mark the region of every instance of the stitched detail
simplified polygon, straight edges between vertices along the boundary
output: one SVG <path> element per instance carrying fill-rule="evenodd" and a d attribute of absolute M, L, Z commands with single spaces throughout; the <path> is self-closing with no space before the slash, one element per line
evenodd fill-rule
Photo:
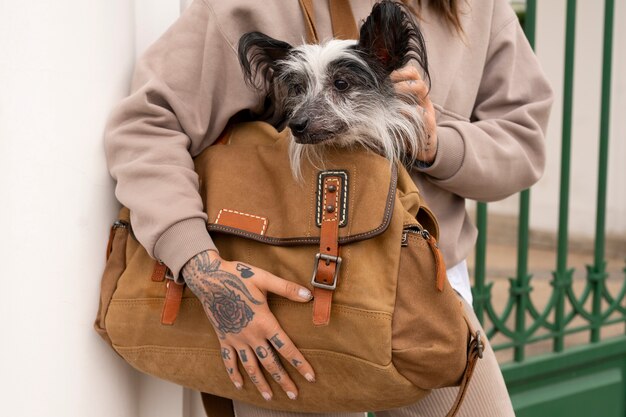
<path fill-rule="evenodd" d="M 186 356 L 208 356 L 221 357 L 221 353 L 219 350 L 206 348 L 191 348 L 169 347 L 154 345 L 130 346 L 124 346 L 113 344 L 115 350 L 126 355 L 142 353 L 151 353 L 167 355 Z M 332 356 L 340 359 L 357 361 L 368 365 L 374 369 L 371 370 L 381 373 L 386 373 L 399 374 L 392 362 L 385 364 L 378 364 L 369 360 L 358 357 L 351 354 L 329 351 L 325 350 L 301 348 L 300 351 L 308 356 L 323 357 Z"/>
<path fill-rule="evenodd" d="M 243 237 L 260 242 L 280 246 L 291 246 L 300 244 L 315 245 L 319 244 L 319 237 L 305 237 L 283 238 L 278 238 L 266 236 L 262 236 L 231 227 L 217 224 L 207 224 L 208 231 L 215 231 Z M 381 224 L 377 227 L 369 231 L 354 235 L 347 236 L 339 238 L 339 244 L 346 244 L 374 237 L 384 232 L 388 227 L 390 223 L 395 202 L 396 195 L 395 191 L 397 187 L 397 166 L 394 164 L 392 168 L 391 176 L 385 212 Z"/>
<path fill-rule="evenodd" d="M 339 194 L 340 190 L 342 193 L 344 189 L 340 189 L 340 182 L 337 178 L 332 178 L 326 181 L 325 180 L 324 191 L 324 202 L 323 207 L 325 208 L 327 204 L 328 188 L 330 182 L 335 183 L 337 187 L 337 192 L 335 192 L 335 207 L 338 207 Z M 322 209 L 322 217 L 323 221 L 334 221 L 338 219 L 339 215 L 339 211 L 335 210 L 334 214 L 331 218 L 327 218 L 327 212 Z M 345 203 L 342 209 L 342 217 L 345 217 Z"/>
<path fill-rule="evenodd" d="M 154 298 L 132 299 L 115 299 L 111 300 L 111 305 L 123 306 L 128 307 L 135 307 L 154 306 L 161 307 L 165 298 L 166 297 L 160 298 Z M 196 297 L 192 298 L 184 297 L 181 301 L 181 305 L 186 305 L 202 307 L 200 302 Z"/>
<path fill-rule="evenodd" d="M 267 219 L 263 217 L 258 216 L 237 211 L 233 210 L 225 209 L 221 209 L 219 212 L 215 222 L 215 224 L 219 224 L 219 221 L 222 214 L 222 212 L 227 212 L 239 215 L 241 215 L 257 219 L 263 220 L 263 225 L 261 230 L 260 235 L 264 235 L 267 224 Z"/>
<path fill-rule="evenodd" d="M 344 181 L 344 186 L 342 191 L 344 196 L 343 200 L 342 209 L 341 219 L 339 221 L 340 226 L 345 226 L 346 222 L 347 197 L 348 183 L 348 176 L 346 171 L 323 171 L 318 174 L 318 201 L 316 209 L 316 214 L 317 226 L 321 226 L 322 218 L 323 218 L 322 211 L 326 205 L 326 193 L 324 193 L 324 198 L 323 205 L 318 204 L 320 203 L 319 199 L 322 194 L 322 182 L 327 176 L 332 175 L 338 175 L 343 177 Z M 340 198 L 339 197 L 339 192 L 337 192 L 336 199 Z M 336 201 L 336 208 L 338 205 Z M 326 184 L 324 187 L 326 188 Z"/>
<path fill-rule="evenodd" d="M 227 44 L 234 53 L 237 58 L 238 55 L 237 48 L 226 35 L 226 34 L 220 23 L 219 24 L 220 20 L 217 18 L 217 14 L 214 9 L 212 5 L 209 4 L 206 0 L 202 0 L 202 1 L 211 13 L 213 16 L 216 23 L 216 26 L 222 37 Z"/>
<path fill-rule="evenodd" d="M 518 20 L 517 16 L 515 15 L 514 15 L 510 17 L 502 24 L 503 25 L 494 31 L 491 37 L 490 41 L 492 41 L 499 36 L 501 32 L 505 29 L 512 23 Z"/>
<path fill-rule="evenodd" d="M 471 120 L 467 117 L 465 117 L 461 115 L 438 104 L 434 103 L 433 102 L 433 107 L 443 115 L 445 115 L 453 118 L 457 120 L 462 121 L 468 122 Z"/>

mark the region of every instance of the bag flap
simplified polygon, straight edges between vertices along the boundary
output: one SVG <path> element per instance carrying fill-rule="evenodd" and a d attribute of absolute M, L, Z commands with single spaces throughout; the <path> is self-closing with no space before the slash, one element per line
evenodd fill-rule
<path fill-rule="evenodd" d="M 200 181 L 200 190 L 208 217 L 208 231 L 236 235 L 274 245 L 320 244 L 319 210 L 325 207 L 318 197 L 320 193 L 320 172 L 331 172 L 341 177 L 347 192 L 340 203 L 342 220 L 339 232 L 339 241 L 343 244 L 373 237 L 385 231 L 391 219 L 395 200 L 397 177 L 397 168 L 384 158 L 362 148 L 348 151 L 332 149 L 325 153 L 323 168 L 317 168 L 304 161 L 302 167 L 302 181 L 294 180 L 289 161 L 288 148 L 290 139 L 287 131 L 278 132 L 266 123 L 254 122 L 238 125 L 229 131 L 226 143 L 209 147 L 194 160 Z"/>

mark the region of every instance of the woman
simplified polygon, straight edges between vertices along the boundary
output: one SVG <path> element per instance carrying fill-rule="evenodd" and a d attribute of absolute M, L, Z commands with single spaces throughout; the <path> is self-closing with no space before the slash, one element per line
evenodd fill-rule
<path fill-rule="evenodd" d="M 269 402 L 274 395 L 262 374 L 261 365 L 277 379 L 288 397 L 297 400 L 298 390 L 274 355 L 259 354 L 259 348 L 276 351 L 313 384 L 316 373 L 284 333 L 264 302 L 268 291 L 305 303 L 312 298 L 308 290 L 249 265 L 221 260 L 207 231 L 192 158 L 212 143 L 233 116 L 263 117 L 264 99 L 244 84 L 236 53 L 237 40 L 243 33 L 255 30 L 297 46 L 306 36 L 302 10 L 296 1 L 195 0 L 177 21 L 138 61 L 132 84 L 132 94 L 113 111 L 106 129 L 105 142 L 110 173 L 118 181 L 116 192 L 119 201 L 131 209 L 134 233 L 150 255 L 164 262 L 178 281 L 184 280 L 203 303 L 211 316 L 209 287 L 201 283 L 217 279 L 215 268 L 238 275 L 246 268 L 246 290 L 260 305 L 251 305 L 250 320 L 237 333 L 221 327 L 214 316 L 211 321 L 220 335 L 225 365 L 236 387 L 252 382 Z M 498 200 L 532 185 L 542 173 L 545 158 L 543 139 L 552 98 L 551 91 L 508 3 L 504 0 L 415 0 L 406 2 L 418 15 L 427 46 L 432 84 L 429 94 L 417 71 L 407 68 L 392 74 L 398 91 L 410 92 L 419 96 L 430 133 L 431 145 L 420 157 L 411 175 L 441 224 L 440 246 L 444 254 L 450 282 L 465 301 L 465 305 L 476 326 L 477 320 L 471 309 L 471 294 L 466 261 L 477 234 L 465 211 L 465 198 L 487 201 Z M 459 416 L 514 416 L 504 382 L 491 348 L 480 362 Z M 412 407 L 382 412 L 378 416 L 440 416 L 446 413 L 456 393 L 454 389 L 441 389 Z M 328 4 L 319 1 L 314 4 L 319 39 L 332 37 Z M 291 413 L 272 412 L 236 402 L 234 407 L 238 416 L 285 416 Z M 368 16 L 374 1 L 351 0 L 350 5 L 357 22 Z M 236 361 L 241 361 L 248 375 L 240 375 Z"/>

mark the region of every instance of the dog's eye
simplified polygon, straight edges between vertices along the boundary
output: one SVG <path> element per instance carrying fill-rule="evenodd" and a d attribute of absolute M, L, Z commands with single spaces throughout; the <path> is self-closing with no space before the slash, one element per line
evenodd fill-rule
<path fill-rule="evenodd" d="M 304 92 L 304 89 L 302 85 L 300 84 L 293 84 L 290 89 L 290 93 L 295 96 L 300 95 Z"/>
<path fill-rule="evenodd" d="M 338 79 L 334 81 L 334 85 L 337 90 L 340 91 L 344 91 L 349 87 L 349 83 L 347 81 L 340 79 Z"/>

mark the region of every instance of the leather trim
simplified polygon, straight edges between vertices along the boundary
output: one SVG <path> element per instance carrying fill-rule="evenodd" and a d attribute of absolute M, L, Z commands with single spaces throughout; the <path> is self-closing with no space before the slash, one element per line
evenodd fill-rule
<path fill-rule="evenodd" d="M 267 218 L 234 210 L 225 209 L 221 209 L 216 219 L 215 224 L 221 224 L 257 234 L 264 235 L 268 222 Z"/>
<path fill-rule="evenodd" d="M 161 319 L 161 324 L 166 325 L 173 325 L 178 315 L 183 296 L 184 284 L 178 284 L 172 280 L 168 280 L 166 284 L 166 295 L 164 301 Z"/>
<path fill-rule="evenodd" d="M 316 225 L 320 228 L 322 225 L 322 218 L 326 203 L 323 197 L 322 184 L 327 177 L 331 176 L 336 177 L 337 181 L 340 181 L 340 186 L 341 192 L 338 197 L 339 201 L 337 207 L 339 218 L 339 227 L 344 227 L 347 225 L 348 217 L 348 212 L 347 208 L 349 184 L 348 181 L 348 172 L 344 170 L 334 170 L 332 171 L 321 171 L 318 175 L 317 203 L 316 212 Z"/>
<path fill-rule="evenodd" d="M 317 245 L 320 243 L 320 237 L 292 237 L 286 238 L 274 237 L 251 232 L 230 226 L 212 223 L 208 223 L 207 226 L 208 231 L 233 235 L 268 244 L 275 246 Z M 383 233 L 389 227 L 395 203 L 396 191 L 398 178 L 396 164 L 392 165 L 391 178 L 388 191 L 385 211 L 381 223 L 375 228 L 369 231 L 357 234 L 339 237 L 338 242 L 341 245 L 369 239 L 377 236 Z"/>
<path fill-rule="evenodd" d="M 314 299 L 313 310 L 313 325 L 318 326 L 329 325 L 334 288 L 322 288 L 318 285 L 336 286 L 335 277 L 339 276 L 340 261 L 338 260 L 339 252 L 338 238 L 340 221 L 344 210 L 339 208 L 346 202 L 340 197 L 345 196 L 344 188 L 348 186 L 344 171 L 323 171 L 320 175 L 320 183 L 318 191 L 318 201 L 322 202 L 323 207 L 321 211 L 321 232 L 319 254 L 335 258 L 334 262 L 318 259 L 316 273 L 311 283 L 314 287 L 313 292 Z"/>
<path fill-rule="evenodd" d="M 151 277 L 152 282 L 160 282 L 164 281 L 166 275 L 167 267 L 165 264 L 158 261 L 155 261 L 155 263 Z"/>

